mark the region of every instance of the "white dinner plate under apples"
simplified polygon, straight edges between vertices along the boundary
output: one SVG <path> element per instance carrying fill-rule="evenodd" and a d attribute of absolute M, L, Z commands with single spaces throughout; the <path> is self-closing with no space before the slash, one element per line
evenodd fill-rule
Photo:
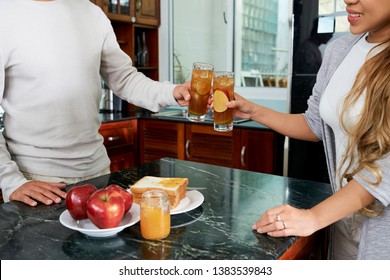
<path fill-rule="evenodd" d="M 100 229 L 93 224 L 89 219 L 84 219 L 78 221 L 72 218 L 68 210 L 66 210 L 61 214 L 59 219 L 62 225 L 73 230 L 75 230 L 92 237 L 107 237 L 115 235 L 124 229 L 136 223 L 140 220 L 140 206 L 134 203 L 131 208 L 123 217 L 121 222 L 118 227 L 105 229 Z"/>

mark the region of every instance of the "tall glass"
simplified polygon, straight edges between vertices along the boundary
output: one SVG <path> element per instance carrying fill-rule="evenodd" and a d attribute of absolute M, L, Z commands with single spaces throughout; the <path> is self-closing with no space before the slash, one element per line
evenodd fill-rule
<path fill-rule="evenodd" d="M 214 68 L 213 65 L 205 63 L 194 63 L 193 65 L 191 83 L 191 88 L 190 90 L 191 98 L 188 105 L 188 111 L 187 115 L 188 119 L 192 121 L 199 122 L 204 121 L 208 108 L 207 109 L 208 102 L 210 95 L 210 91 L 212 86 L 213 72 Z"/>
<path fill-rule="evenodd" d="M 234 72 L 220 71 L 214 72 L 213 87 L 214 113 L 214 130 L 224 132 L 233 130 L 233 109 L 227 107 L 227 103 L 232 100 L 234 100 Z"/>
<path fill-rule="evenodd" d="M 162 191 L 148 191 L 144 193 L 143 192 L 140 210 L 140 222 L 141 234 L 143 238 L 151 240 L 157 240 L 165 238 L 169 235 L 171 222 L 170 215 L 170 202 L 166 193 Z"/>

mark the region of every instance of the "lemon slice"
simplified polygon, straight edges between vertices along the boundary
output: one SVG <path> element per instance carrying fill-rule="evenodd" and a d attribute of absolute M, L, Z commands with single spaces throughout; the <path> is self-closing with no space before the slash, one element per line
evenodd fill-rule
<path fill-rule="evenodd" d="M 199 94 L 204 95 L 210 92 L 211 86 L 210 81 L 208 80 L 199 80 L 196 84 L 196 90 Z"/>
<path fill-rule="evenodd" d="M 224 92 L 220 90 L 216 90 L 214 93 L 214 109 L 215 111 L 220 113 L 226 111 L 228 107 L 227 106 L 226 104 L 230 101 Z"/>

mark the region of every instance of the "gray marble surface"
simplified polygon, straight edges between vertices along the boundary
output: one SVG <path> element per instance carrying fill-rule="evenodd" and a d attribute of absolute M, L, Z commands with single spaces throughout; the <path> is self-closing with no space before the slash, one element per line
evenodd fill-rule
<path fill-rule="evenodd" d="M 94 238 L 64 227 L 59 221 L 59 216 L 66 209 L 63 201 L 60 205 L 30 207 L 18 202 L 0 204 L 0 259 L 143 259 L 267 259 L 278 259 L 297 239 L 296 237 L 274 238 L 253 232 L 251 226 L 267 208 L 287 203 L 302 208 L 308 208 L 327 198 L 331 193 L 330 185 L 326 184 L 240 170 L 167 158 L 163 159 L 138 167 L 121 171 L 87 181 L 103 188 L 110 183 L 115 183 L 127 188 L 136 181 L 146 175 L 166 177 L 187 177 L 189 181 L 188 191 L 195 189 L 202 193 L 205 199 L 202 205 L 189 212 L 172 216 L 172 228 L 169 237 L 161 241 L 147 241 L 141 237 L 139 223 L 127 228 L 113 237 L 103 238 Z"/>

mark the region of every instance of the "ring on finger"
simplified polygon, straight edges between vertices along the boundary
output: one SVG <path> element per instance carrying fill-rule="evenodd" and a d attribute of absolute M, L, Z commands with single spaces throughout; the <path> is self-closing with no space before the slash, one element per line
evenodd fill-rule
<path fill-rule="evenodd" d="M 285 221 L 281 220 L 282 223 L 284 228 L 282 229 L 286 229 L 287 227 L 287 223 Z"/>
<path fill-rule="evenodd" d="M 281 221 L 281 219 L 279 215 L 280 214 L 276 214 L 276 221 Z"/>

